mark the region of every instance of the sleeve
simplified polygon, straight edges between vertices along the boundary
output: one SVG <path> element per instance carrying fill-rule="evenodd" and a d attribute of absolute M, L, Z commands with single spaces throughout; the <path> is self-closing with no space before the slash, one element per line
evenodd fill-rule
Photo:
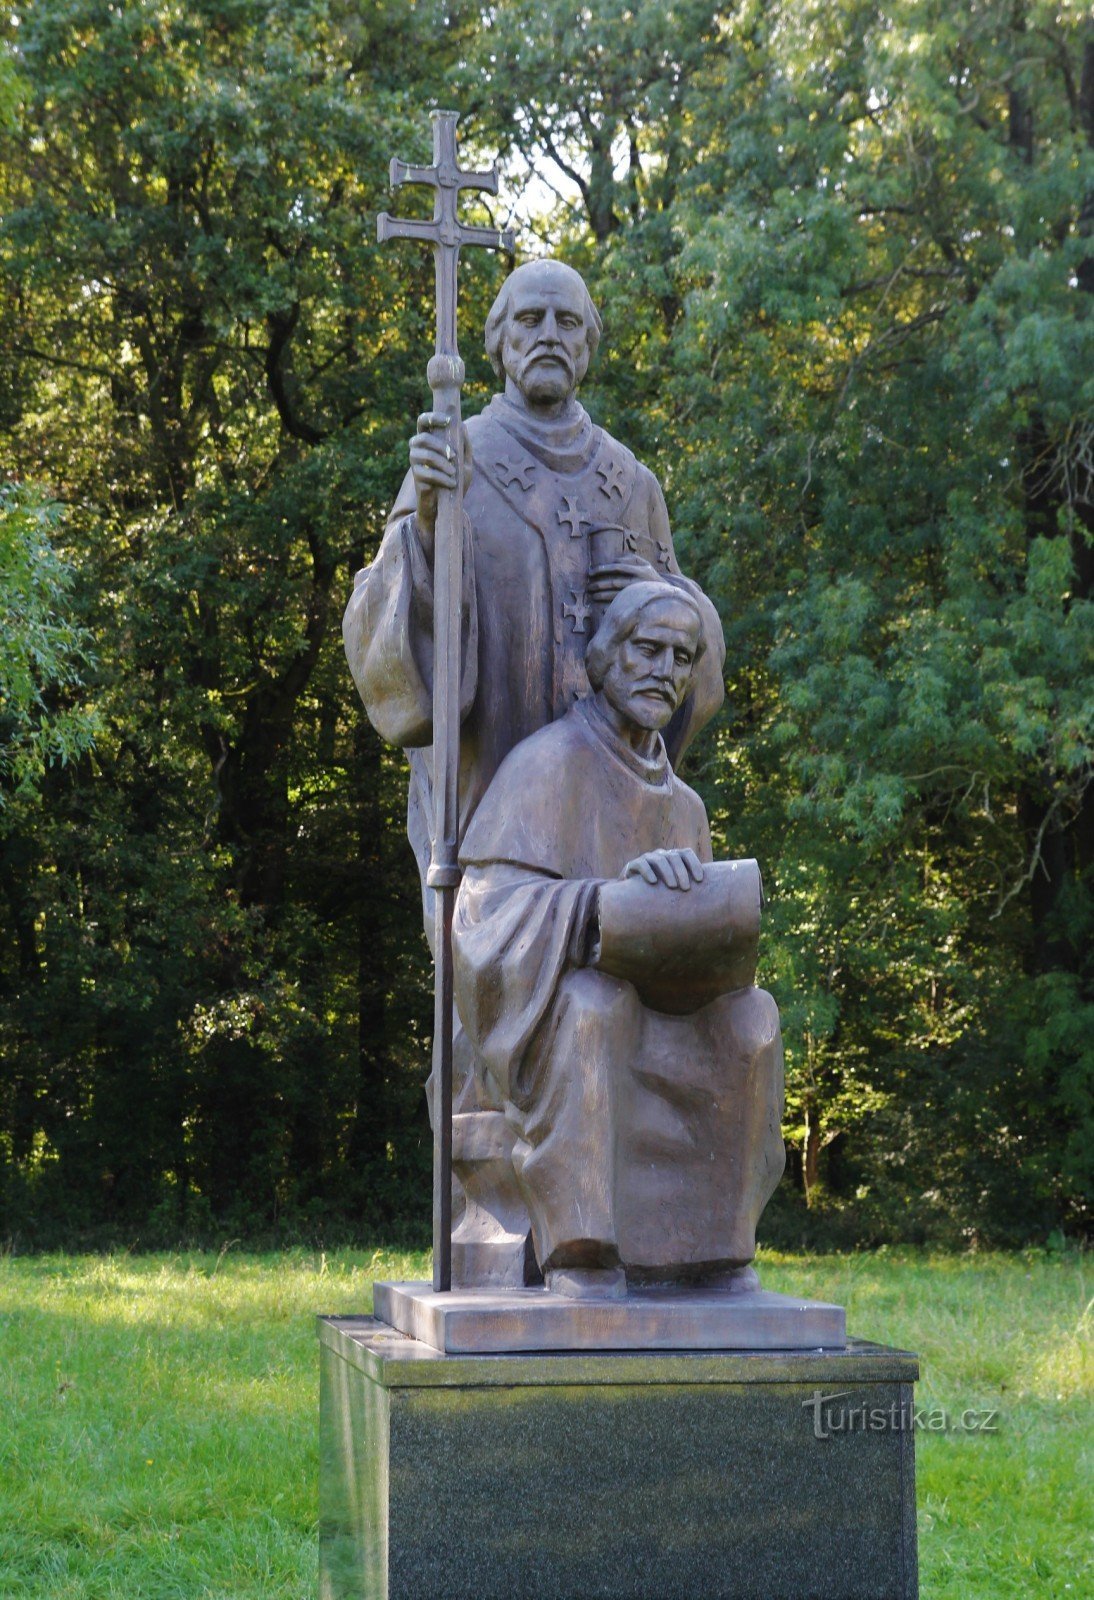
<path fill-rule="evenodd" d="M 430 565 L 425 556 L 415 520 L 413 478 L 408 474 L 387 526 L 380 550 L 371 566 L 358 573 L 343 621 L 343 636 L 350 669 L 373 726 L 385 741 L 407 749 L 432 745 L 433 633 L 433 586 Z M 478 628 L 473 539 L 465 516 L 461 684 L 461 716 L 466 717 L 477 691 Z"/>
<path fill-rule="evenodd" d="M 668 545 L 669 555 L 665 579 L 688 593 L 699 607 L 702 619 L 704 650 L 697 667 L 691 692 L 686 702 L 677 712 L 663 734 L 670 761 L 676 770 L 688 747 L 697 734 L 717 712 L 723 701 L 725 692 L 723 674 L 726 650 L 723 628 L 716 608 L 697 583 L 680 573 L 674 550 L 667 508 L 659 483 L 647 468 L 640 468 L 647 487 L 649 528 L 654 542 Z"/>
<path fill-rule="evenodd" d="M 504 863 L 493 863 L 466 870 L 458 894 L 453 924 L 453 953 L 455 996 L 460 1019 L 478 1054 L 507 1098 L 533 1038 L 550 1011 L 564 973 L 587 960 L 599 885 L 597 880 L 560 879 Z"/>

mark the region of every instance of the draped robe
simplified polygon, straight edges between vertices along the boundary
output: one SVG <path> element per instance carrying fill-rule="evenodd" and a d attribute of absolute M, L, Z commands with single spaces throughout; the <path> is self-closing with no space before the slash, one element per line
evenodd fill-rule
<path fill-rule="evenodd" d="M 579 403 L 557 422 L 538 419 L 501 395 L 467 423 L 475 464 L 465 500 L 462 692 L 459 797 L 461 838 L 501 761 L 515 745 L 565 712 L 589 687 L 583 658 L 594 620 L 588 597 L 589 529 L 618 523 L 635 534 L 634 550 L 668 581 L 688 591 L 700 606 L 706 647 L 694 693 L 665 734 L 671 758 L 677 763 L 695 734 L 715 712 L 723 699 L 724 638 L 715 607 L 677 565 L 665 502 L 656 478 L 626 448 L 593 423 Z M 433 596 L 431 572 L 416 529 L 414 477 L 407 474 L 373 565 L 358 574 L 342 625 L 348 661 L 371 722 L 385 740 L 407 750 L 411 771 L 407 830 L 422 876 L 427 934 L 431 933 L 431 896 L 423 885 L 432 841 L 432 704 Z"/>
<path fill-rule="evenodd" d="M 464 871 L 453 928 L 456 999 L 462 1021 L 516 1135 L 512 1162 L 530 1214 L 540 1267 L 614 1265 L 668 1280 L 752 1260 L 757 1220 L 782 1171 L 782 1050 L 777 1010 L 770 996 L 751 985 L 720 997 L 687 1016 L 670 1016 L 644 1006 L 631 982 L 595 969 L 598 890 L 636 855 L 661 848 L 692 848 L 704 862 L 712 856 L 703 802 L 672 771 L 663 744 L 648 762 L 619 739 L 592 696 L 517 747 L 501 765 L 466 834 L 461 855 Z M 688 892 L 662 887 L 681 919 L 688 917 Z"/>

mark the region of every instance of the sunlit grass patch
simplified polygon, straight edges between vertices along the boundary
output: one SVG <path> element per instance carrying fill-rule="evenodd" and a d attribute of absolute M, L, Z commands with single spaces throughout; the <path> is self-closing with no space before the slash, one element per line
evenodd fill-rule
<path fill-rule="evenodd" d="M 246 1255 L 230 1248 L 218 1254 L 0 1259 L 0 1598 L 50 1600 L 312 1600 L 316 1589 L 317 1429 L 316 1312 L 368 1312 L 375 1278 L 424 1278 L 430 1270 L 427 1256 L 383 1251 Z M 1089 1276 L 1079 1256 L 1003 1255 L 957 1257 L 897 1251 L 815 1258 L 765 1252 L 759 1263 L 764 1286 L 843 1302 L 854 1334 L 916 1351 L 923 1362 L 919 1401 L 957 1415 L 967 1407 L 998 1410 L 992 1434 L 922 1433 L 917 1438 L 922 1587 L 925 1600 L 1086 1596 L 1094 1586 L 1089 1551 L 1091 1402 Z"/>

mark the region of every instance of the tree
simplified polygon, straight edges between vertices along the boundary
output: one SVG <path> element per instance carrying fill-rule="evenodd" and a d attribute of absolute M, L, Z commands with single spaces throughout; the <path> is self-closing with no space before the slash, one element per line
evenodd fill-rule
<path fill-rule="evenodd" d="M 93 756 L 49 785 L 45 814 L 6 844 L 19 915 L 0 945 L 4 1048 L 12 1067 L 0 1112 L 9 1150 L 8 1224 L 42 1238 L 47 1226 L 161 1227 L 360 1227 L 428 1209 L 423 1096 L 428 971 L 411 859 L 402 834 L 403 770 L 365 726 L 343 660 L 337 623 L 355 571 L 377 544 L 386 506 L 404 468 L 406 427 L 421 406 L 432 283 L 422 264 L 375 248 L 374 212 L 386 201 L 387 156 L 427 140 L 422 115 L 464 38 L 465 25 L 439 8 L 243 0 L 230 5 L 31 0 L 5 34 L 22 79 L 19 111 L 0 158 L 0 412 L 8 461 L 65 503 L 65 552 L 77 571 L 78 620 L 96 639 L 100 731 Z M 465 290 L 479 317 L 491 284 L 471 271 Z"/>
<path fill-rule="evenodd" d="M 0 76 L 0 421 L 7 468 L 66 508 L 50 539 L 73 578 L 57 618 L 94 638 L 94 657 L 67 654 L 87 685 L 39 686 L 47 715 L 95 704 L 95 748 L 37 770 L 37 801 L 11 798 L 0 844 L 7 919 L 0 937 L 0 1139 L 7 1154 L 6 1228 L 109 1227 L 355 1227 L 424 1209 L 427 970 L 404 822 L 402 763 L 375 740 L 354 703 L 336 632 L 342 596 L 376 542 L 423 392 L 432 287 L 423 261 L 371 246 L 389 154 L 426 154 L 419 109 L 457 95 L 472 156 L 505 146 L 514 180 L 536 168 L 569 195 L 535 223 L 543 239 L 586 273 L 607 323 L 588 403 L 664 480 L 682 561 L 719 601 L 729 644 L 727 710 L 688 761 L 726 853 L 759 855 L 770 893 L 764 972 L 783 1009 L 788 1055 L 788 1134 L 801 1202 L 782 1225 L 831 1238 L 1024 1238 L 1082 1224 L 1089 1177 L 1094 979 L 1092 742 L 1094 31 L 1075 0 L 976 0 L 956 13 L 938 0 L 794 0 L 471 7 L 234 0 L 230 5 L 31 0 L 3 30 Z M 461 288 L 468 327 L 481 326 L 500 268 L 469 259 Z M 472 406 L 491 386 L 483 354 L 466 340 Z"/>
<path fill-rule="evenodd" d="M 660 26 L 653 5 L 594 17 L 534 86 L 538 49 L 558 51 L 567 7 L 508 8 L 505 25 L 529 44 L 497 55 L 497 80 L 535 106 L 517 125 L 525 158 L 555 152 L 583 183 L 546 228 L 591 271 L 608 327 L 596 398 L 604 418 L 653 455 L 667 488 L 682 557 L 720 600 L 729 640 L 727 716 L 705 749 L 698 775 L 726 849 L 760 854 L 773 892 L 767 960 L 787 1028 L 788 1125 L 799 1181 L 815 1204 L 828 1186 L 855 1235 L 931 1228 L 1022 1233 L 1082 1222 L 1091 1121 L 1092 697 L 1091 281 L 1093 33 L 1087 9 L 985 0 L 956 14 L 939 4 L 745 4 L 691 10 L 672 53 L 642 71 L 642 49 Z M 611 226 L 604 226 L 593 192 L 604 127 L 612 131 Z M 601 82 L 597 63 L 620 59 L 628 69 Z"/>
<path fill-rule="evenodd" d="M 57 508 L 13 484 L 0 485 L 0 831 L 13 793 L 25 800 L 38 789 L 48 767 L 77 759 L 92 743 L 95 718 L 78 697 L 89 645 L 85 633 L 69 619 L 73 573 L 52 548 L 49 535 L 57 520 Z"/>

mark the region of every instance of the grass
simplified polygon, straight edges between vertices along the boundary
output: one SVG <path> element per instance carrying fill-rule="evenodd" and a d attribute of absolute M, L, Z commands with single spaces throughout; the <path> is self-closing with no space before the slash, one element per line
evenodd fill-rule
<path fill-rule="evenodd" d="M 316 1591 L 317 1389 L 316 1311 L 368 1311 L 374 1277 L 426 1277 L 426 1256 L 344 1251 L 330 1254 L 49 1257 L 0 1260 L 0 1598 L 12 1600 L 311 1600 Z M 999 1410 L 992 1435 L 922 1431 L 917 1438 L 923 1600 L 1087 1599 L 1093 1592 L 1091 1464 L 1081 1458 L 1092 1433 L 1089 1278 L 1081 1256 L 952 1256 L 882 1253 L 808 1259 L 771 1253 L 760 1261 L 766 1286 L 845 1302 L 854 1333 L 919 1351 L 921 1410 Z"/>

